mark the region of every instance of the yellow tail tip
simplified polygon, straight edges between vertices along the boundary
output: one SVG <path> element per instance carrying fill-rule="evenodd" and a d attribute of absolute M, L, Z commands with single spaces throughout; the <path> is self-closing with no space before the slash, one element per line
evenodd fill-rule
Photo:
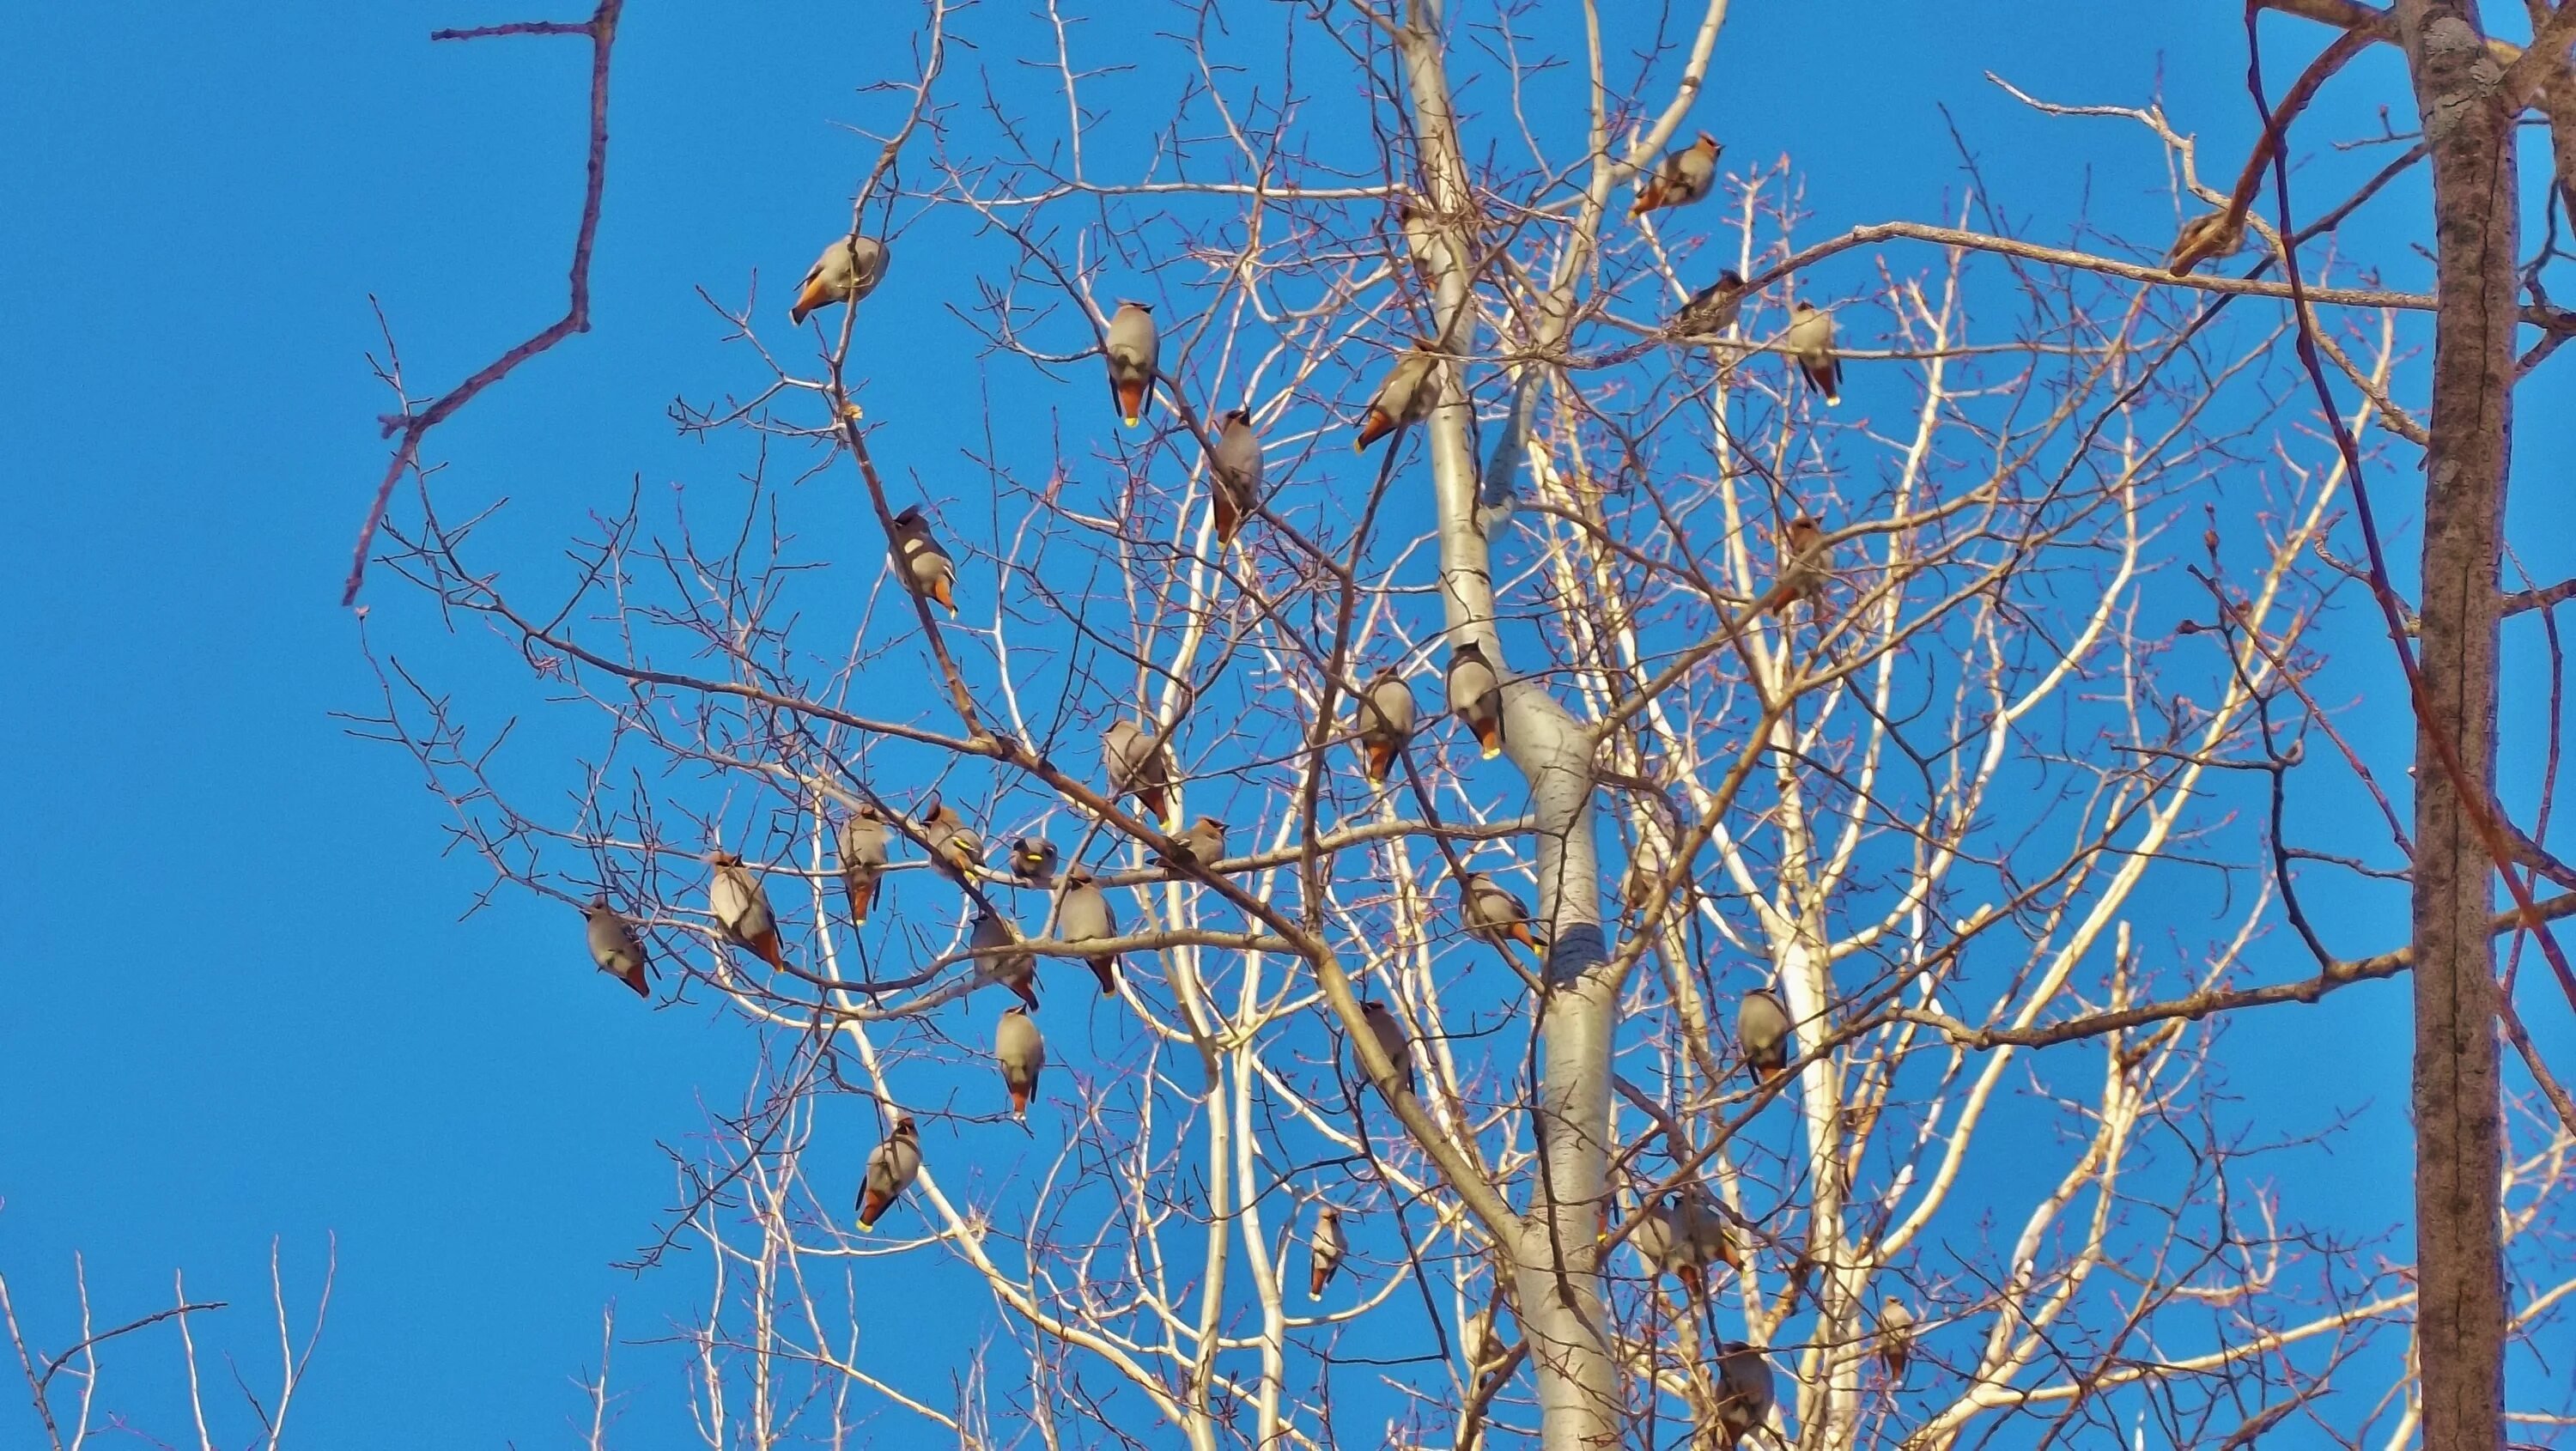
<path fill-rule="evenodd" d="M 1138 426 L 1140 422 L 1140 415 L 1130 415 L 1123 418 L 1124 425 L 1131 428 Z"/>
<path fill-rule="evenodd" d="M 1501 751 L 1501 746 L 1497 745 L 1487 745 L 1482 748 L 1482 758 L 1491 759 L 1499 755 Z"/>

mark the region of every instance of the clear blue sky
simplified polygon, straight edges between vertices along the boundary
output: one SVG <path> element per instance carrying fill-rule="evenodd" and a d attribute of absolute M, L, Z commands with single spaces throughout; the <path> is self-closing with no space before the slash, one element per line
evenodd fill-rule
<path fill-rule="evenodd" d="M 441 817 L 405 756 L 352 738 L 331 714 L 374 705 L 353 617 L 335 604 L 351 536 L 382 461 L 370 293 L 382 300 L 417 388 L 437 390 L 558 311 L 580 161 L 582 42 L 525 40 L 431 47 L 430 28 L 534 17 L 513 6 L 276 0 L 256 7 L 10 5 L 0 97 L 0 582 L 14 627 L 0 636 L 0 902 L 8 906 L 0 1021 L 0 1257 L 43 1344 L 65 1344 L 70 1254 L 83 1250 L 103 1323 L 161 1306 L 173 1267 L 235 1308 L 215 1335 L 266 1382 L 265 1257 L 278 1236 L 300 1318 L 333 1234 L 341 1267 L 329 1332 L 294 1414 L 301 1444 L 379 1449 L 568 1445 L 606 1300 L 642 1335 L 699 1295 L 695 1268 L 638 1279 L 612 1267 L 648 1238 L 673 1190 L 664 1151 L 738 1093 L 749 1049 L 740 1028 L 701 1008 L 650 1013 L 591 971 L 564 911 L 512 895 L 465 922 L 483 872 L 442 852 Z M 617 50 L 611 177 L 597 271 L 597 329 L 521 372 L 435 436 L 432 454 L 514 501 L 530 538 L 559 537 L 631 485 L 734 464 L 672 439 L 664 408 L 736 376 L 694 285 L 734 294 L 757 267 L 769 302 L 837 228 L 873 148 L 840 126 L 884 114 L 855 88 L 897 73 L 868 30 L 910 6 L 678 7 L 638 0 Z M 1706 121 L 1746 163 L 1793 151 L 1823 227 L 1955 209 L 1961 178 L 1936 102 L 1946 100 L 2012 214 L 2049 237 L 2086 197 L 2118 224 L 2165 217 L 2154 157 L 2118 123 L 2039 123 L 1980 79 L 1988 68 L 2052 99 L 2165 103 L 2231 169 L 2251 132 L 2234 7 L 1743 2 L 1723 42 Z M 2341 1180 L 2340 1223 L 2370 1233 L 2403 1218 L 2404 988 L 2378 985 L 2241 1029 L 2228 1054 L 2237 1088 L 2310 1127 L 2335 1103 L 2367 1109 L 2318 1184 Z M 2524 397 L 2515 535 L 2544 579 L 2569 573 L 2565 357 Z M 885 315 L 961 367 L 975 345 L 940 303 L 969 285 L 924 248 L 901 257 Z M 623 1351 L 632 1448 L 688 1444 L 672 1355 Z M 2341 948 L 2394 946 L 2403 910 L 2386 891 L 2328 898 Z M 157 1332 L 126 1354 L 128 1401 L 168 1428 L 175 1343 Z M 2326 114 L 2349 135 L 2403 80 L 2383 56 L 2338 82 Z M 412 598 L 380 579 L 369 594 L 425 662 L 494 658 L 444 650 Z M 21 1397 L 0 1390 L 0 1443 L 33 1435 Z M 1829 105 L 1783 104 L 1798 76 L 1830 76 Z M 878 377 L 876 399 L 924 402 L 925 378 Z M 2408 222 L 2421 194 L 2401 186 L 2374 216 Z M 2382 473 L 2382 497 L 2411 522 L 2405 477 Z M 2570 1062 L 2564 1011 L 2534 1020 Z M 2276 93 L 2313 43 L 2275 55 Z M 2391 244 L 2392 284 L 2422 280 Z"/>

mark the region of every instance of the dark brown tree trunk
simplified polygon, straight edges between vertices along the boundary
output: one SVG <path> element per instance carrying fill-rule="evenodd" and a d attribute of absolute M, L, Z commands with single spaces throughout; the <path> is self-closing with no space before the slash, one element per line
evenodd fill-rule
<path fill-rule="evenodd" d="M 2499 1236 L 2501 1125 L 2490 937 L 2491 863 L 2475 821 L 2480 799 L 2465 799 L 2442 759 L 2445 737 L 2473 791 L 2484 793 L 2493 774 L 2500 530 L 2508 463 L 2515 332 L 2515 149 L 2511 110 L 2498 90 L 2499 67 L 2484 47 L 2474 1 L 2403 0 L 2396 8 L 2435 182 L 2438 302 L 2426 478 L 2421 603 L 2422 696 L 2416 757 L 2417 833 L 2413 902 L 2416 1026 L 2413 1103 L 2417 1126 L 2418 1340 L 2426 1451 L 2493 1451 L 2504 1444 L 2502 1371 L 2506 1314 Z"/>

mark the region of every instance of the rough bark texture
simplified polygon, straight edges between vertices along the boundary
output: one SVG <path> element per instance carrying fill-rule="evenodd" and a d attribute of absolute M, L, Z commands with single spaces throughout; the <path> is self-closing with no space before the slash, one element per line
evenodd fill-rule
<path fill-rule="evenodd" d="M 2501 72 L 2481 40 L 2474 5 L 2405 0 L 2397 12 L 2433 170 L 2439 287 L 2422 555 L 2422 707 L 2416 755 L 2417 827 L 2413 907 L 2416 1027 L 2413 1104 L 2418 1131 L 2417 1194 L 2420 1368 L 2427 1451 L 2483 1451 L 2504 1445 L 2502 1372 L 2506 1314 L 2499 1242 L 2501 1126 L 2489 917 L 2491 864 L 2472 813 L 2443 764 L 2435 732 L 2448 738 L 2469 781 L 2482 792 L 2492 780 L 2494 750 L 2500 529 L 2509 450 L 2515 280 L 2514 139 L 2512 117 L 2496 88 Z"/>

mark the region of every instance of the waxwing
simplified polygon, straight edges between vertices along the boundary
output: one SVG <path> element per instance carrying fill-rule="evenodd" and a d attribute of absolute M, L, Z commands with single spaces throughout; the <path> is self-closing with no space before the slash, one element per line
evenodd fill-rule
<path fill-rule="evenodd" d="M 1765 1083 L 1785 1071 L 1791 1049 L 1791 1021 L 1779 998 L 1767 990 L 1755 990 L 1742 997 L 1737 1014 L 1737 1035 L 1749 1070 Z"/>
<path fill-rule="evenodd" d="M 883 1213 L 908 1190 L 919 1172 L 921 1157 L 916 1126 L 909 1115 L 898 1115 L 890 1134 L 873 1150 L 867 1162 L 858 1204 L 858 1226 L 863 1230 L 872 1230 Z"/>
<path fill-rule="evenodd" d="M 1671 327 L 1675 333 L 1687 336 L 1708 336 L 1722 333 L 1735 325 L 1739 317 L 1744 290 L 1744 278 L 1732 269 L 1722 270 L 1715 282 L 1693 294 L 1676 317 Z"/>
<path fill-rule="evenodd" d="M 1041 1033 L 1026 1009 L 1017 1004 L 1005 1010 L 996 1027 L 995 1054 L 1015 1116 L 1023 1121 L 1046 1061 L 1046 1050 Z"/>
<path fill-rule="evenodd" d="M 1362 999 L 1359 1004 L 1364 1019 L 1382 1052 L 1386 1055 L 1408 1089 L 1415 1089 L 1417 1082 L 1410 1043 L 1404 1028 L 1392 1012 L 1373 999 Z"/>
<path fill-rule="evenodd" d="M 1150 396 L 1157 371 L 1158 337 L 1149 304 L 1123 300 L 1110 322 L 1104 347 L 1114 403 L 1123 422 L 1131 428 L 1138 425 Z"/>
<path fill-rule="evenodd" d="M 1412 350 L 1399 359 L 1381 384 L 1371 403 L 1353 448 L 1358 453 L 1399 427 L 1421 421 L 1439 399 L 1435 373 L 1440 360 L 1434 341 L 1417 339 Z"/>
<path fill-rule="evenodd" d="M 741 856 L 720 851 L 708 853 L 706 859 L 714 869 L 709 888 L 710 912 L 722 937 L 753 952 L 775 969 L 784 966 L 774 914 L 760 881 L 744 866 Z"/>
<path fill-rule="evenodd" d="M 2175 277 L 2187 276 L 2205 261 L 2236 254 L 2244 248 L 2246 234 L 2243 215 L 2231 208 L 2197 216 L 2183 223 L 2166 258 L 2167 270 Z"/>
<path fill-rule="evenodd" d="M 1337 1208 L 1327 1204 L 1320 1207 L 1310 1242 L 1310 1299 L 1319 1300 L 1346 1256 L 1347 1246 Z"/>
<path fill-rule="evenodd" d="M 791 321 L 800 324 L 808 314 L 835 303 L 856 303 L 871 293 L 880 283 L 890 263 L 890 249 L 879 239 L 857 236 L 840 238 L 829 244 L 807 274 L 791 311 Z"/>
<path fill-rule="evenodd" d="M 1065 878 L 1066 888 L 1057 909 L 1056 932 L 1060 939 L 1069 943 L 1114 939 L 1120 934 L 1110 902 L 1088 869 L 1077 865 Z M 1114 952 L 1089 956 L 1086 961 L 1097 978 L 1103 995 L 1113 995 L 1117 989 L 1119 958 Z"/>
<path fill-rule="evenodd" d="M 874 804 L 864 803 L 857 806 L 841 826 L 838 842 L 840 867 L 853 926 L 864 925 L 877 895 L 883 871 L 888 862 L 887 829 L 881 812 Z"/>
<path fill-rule="evenodd" d="M 1785 613 L 1788 606 L 1796 601 L 1815 598 L 1831 575 L 1833 550 L 1825 539 L 1820 519 L 1812 515 L 1801 515 L 1788 521 L 1783 527 L 1779 543 L 1779 577 L 1765 597 L 1767 611 L 1775 615 Z"/>
<path fill-rule="evenodd" d="M 1839 404 L 1840 361 L 1834 351 L 1834 326 L 1831 312 L 1802 300 L 1793 307 L 1793 319 L 1784 338 L 1784 349 L 1792 354 L 1808 383 L 1822 393 L 1829 407 Z"/>
<path fill-rule="evenodd" d="M 1238 408 L 1225 414 L 1211 455 L 1210 482 L 1215 534 L 1220 549 L 1231 544 L 1238 535 L 1243 521 L 1257 511 L 1262 503 L 1263 459 L 1261 444 L 1248 410 Z"/>
<path fill-rule="evenodd" d="M 1698 201 L 1710 193 L 1716 177 L 1716 164 L 1722 147 L 1713 137 L 1702 131 L 1691 146 L 1668 152 L 1644 181 L 1630 210 L 1633 217 L 1654 209 L 1677 207 Z"/>
<path fill-rule="evenodd" d="M 1486 872 L 1468 872 L 1461 881 L 1461 916 L 1469 933 L 1508 955 L 1507 942 L 1517 940 L 1542 955 L 1545 949 L 1532 931 L 1527 906 Z"/>
<path fill-rule="evenodd" d="M 1131 793 L 1156 825 L 1169 824 L 1168 790 L 1171 782 L 1170 759 L 1158 734 L 1132 721 L 1120 718 L 1103 733 L 1102 757 L 1112 800 Z"/>
<path fill-rule="evenodd" d="M 1357 722 L 1367 778 L 1372 785 L 1384 785 L 1392 766 L 1408 742 L 1416 721 L 1416 704 L 1411 687 L 1401 672 L 1391 667 L 1375 676 L 1357 702 Z"/>
<path fill-rule="evenodd" d="M 1220 818 L 1203 815 L 1195 820 L 1190 827 L 1173 838 L 1175 851 L 1160 858 L 1165 865 L 1178 868 L 1184 859 L 1209 870 L 1224 857 L 1228 828 Z"/>
<path fill-rule="evenodd" d="M 1707 1287 L 1705 1266 L 1719 1263 L 1738 1268 L 1739 1260 L 1721 1213 L 1705 1188 L 1696 1184 L 1672 1192 L 1666 1200 L 1665 1219 L 1669 1229 L 1670 1270 L 1695 1301 L 1705 1298 Z"/>
<path fill-rule="evenodd" d="M 1503 748 L 1504 722 L 1499 678 L 1479 642 L 1468 640 L 1453 646 L 1447 670 L 1448 708 L 1473 732 L 1485 759 L 1498 755 Z"/>
<path fill-rule="evenodd" d="M 639 996 L 650 998 L 648 955 L 625 917 L 615 910 L 604 894 L 596 897 L 584 910 L 587 921 L 587 937 L 590 953 L 599 969 L 620 979 Z"/>
<path fill-rule="evenodd" d="M 933 862 L 954 878 L 962 882 L 973 876 L 976 864 L 981 860 L 984 849 L 980 836 L 966 824 L 964 818 L 935 793 L 920 818 L 923 838 Z"/>
<path fill-rule="evenodd" d="M 1740 1341 L 1722 1344 L 1717 1367 L 1718 1393 L 1714 1409 L 1727 1445 L 1740 1447 L 1755 1429 L 1767 1423 L 1774 1403 L 1774 1376 L 1762 1352 Z"/>
<path fill-rule="evenodd" d="M 934 600 L 955 617 L 958 612 L 954 599 L 954 561 L 935 537 L 920 507 L 913 504 L 896 516 L 890 547 L 900 575 L 910 590 Z"/>
<path fill-rule="evenodd" d="M 1031 1012 L 1040 1007 L 1034 984 L 1035 956 L 1017 945 L 1024 940 L 1016 925 L 988 910 L 979 910 L 970 933 L 970 947 L 980 954 L 975 960 L 978 975 L 1008 987 Z M 991 949 L 1013 949 L 997 952 Z"/>
<path fill-rule="evenodd" d="M 1025 885 L 1044 889 L 1053 885 L 1061 854 L 1058 846 L 1043 837 L 1025 836 L 1013 841 L 1008 858 L 1009 870 L 1014 879 Z"/>
<path fill-rule="evenodd" d="M 1910 1357 L 1917 1321 L 1912 1311 L 1898 1298 L 1889 1295 L 1884 1301 L 1879 1315 L 1880 1337 L 1879 1355 L 1891 1383 L 1902 1381 Z"/>

